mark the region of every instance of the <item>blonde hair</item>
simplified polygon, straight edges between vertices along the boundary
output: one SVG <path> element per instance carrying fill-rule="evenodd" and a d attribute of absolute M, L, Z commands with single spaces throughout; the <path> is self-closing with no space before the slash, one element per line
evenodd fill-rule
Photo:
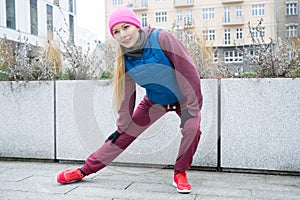
<path fill-rule="evenodd" d="M 119 45 L 117 53 L 117 57 L 115 66 L 114 77 L 114 96 L 116 105 L 116 110 L 119 111 L 122 102 L 124 98 L 125 82 L 125 64 L 124 57 L 122 53 L 121 46 Z"/>

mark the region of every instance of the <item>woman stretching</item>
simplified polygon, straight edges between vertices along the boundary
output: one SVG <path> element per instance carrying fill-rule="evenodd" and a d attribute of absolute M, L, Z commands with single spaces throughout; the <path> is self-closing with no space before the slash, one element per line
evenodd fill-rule
<path fill-rule="evenodd" d="M 119 44 L 118 55 L 116 59 L 116 67 L 114 79 L 114 89 L 116 100 L 116 107 L 119 116 L 116 122 L 117 130 L 110 135 L 102 146 L 88 157 L 82 167 L 71 170 L 64 170 L 57 174 L 57 181 L 62 184 L 80 180 L 86 176 L 97 172 L 109 164 L 131 144 L 134 140 L 157 120 L 168 112 L 175 112 L 180 118 L 180 125 L 182 137 L 174 169 L 173 184 L 179 193 L 190 193 L 191 187 L 187 178 L 186 172 L 190 167 L 201 136 L 200 125 L 201 117 L 200 113 L 202 105 L 202 96 L 200 84 L 200 78 L 191 58 L 183 44 L 171 34 L 160 29 L 148 28 L 142 29 L 141 24 L 134 12 L 128 6 L 120 6 L 111 13 L 109 20 L 109 29 L 111 34 Z M 136 92 L 136 83 L 145 89 L 146 94 L 135 110 Z"/>

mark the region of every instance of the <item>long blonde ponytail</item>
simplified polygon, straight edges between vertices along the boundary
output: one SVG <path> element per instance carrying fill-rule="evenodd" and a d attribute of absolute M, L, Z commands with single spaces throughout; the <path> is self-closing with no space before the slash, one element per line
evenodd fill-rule
<path fill-rule="evenodd" d="M 121 104 L 124 98 L 125 82 L 125 63 L 124 58 L 120 45 L 119 45 L 117 54 L 117 58 L 115 67 L 114 76 L 114 96 L 116 105 L 116 109 L 118 112 L 119 108 L 120 110 Z"/>

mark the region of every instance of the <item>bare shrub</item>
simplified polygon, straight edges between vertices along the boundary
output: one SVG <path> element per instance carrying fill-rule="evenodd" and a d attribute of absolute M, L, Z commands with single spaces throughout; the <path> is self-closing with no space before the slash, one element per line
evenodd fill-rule
<path fill-rule="evenodd" d="M 300 45 L 299 38 L 276 38 L 276 40 L 269 38 L 269 42 L 265 41 L 265 40 L 262 28 L 263 20 L 262 18 L 255 27 L 255 29 L 259 37 L 254 37 L 253 30 L 249 21 L 248 26 L 250 34 L 252 41 L 250 48 L 253 49 L 254 54 L 251 54 L 247 51 L 245 51 L 245 59 L 254 66 L 252 67 L 257 73 L 259 77 L 285 77 L 293 71 L 300 66 Z"/>
<path fill-rule="evenodd" d="M 19 36 L 18 41 L 16 42 L 9 41 L 6 37 L 1 38 L 0 41 L 1 51 L 0 55 L 1 65 L 0 72 L 1 76 L 1 80 L 14 81 L 21 81 L 44 80 L 52 80 L 54 77 L 54 72 L 51 66 L 53 65 L 48 59 L 48 50 L 46 49 L 36 47 L 29 43 L 27 38 Z"/>

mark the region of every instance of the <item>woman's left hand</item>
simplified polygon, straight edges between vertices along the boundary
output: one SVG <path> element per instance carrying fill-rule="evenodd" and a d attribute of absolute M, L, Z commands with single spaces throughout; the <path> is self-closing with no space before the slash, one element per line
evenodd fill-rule
<path fill-rule="evenodd" d="M 117 131 L 116 131 L 110 135 L 105 141 L 105 142 L 109 142 L 107 141 L 111 140 L 111 143 L 114 144 L 117 139 L 121 134 Z"/>

